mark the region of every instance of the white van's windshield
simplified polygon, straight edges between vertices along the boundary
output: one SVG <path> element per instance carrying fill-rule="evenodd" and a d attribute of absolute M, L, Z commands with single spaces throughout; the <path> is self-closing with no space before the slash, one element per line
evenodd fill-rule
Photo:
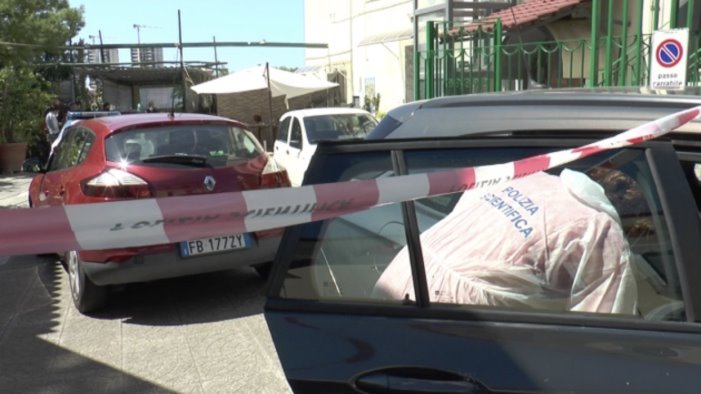
<path fill-rule="evenodd" d="M 308 138 L 310 143 L 316 143 L 322 140 L 335 140 L 344 139 L 365 138 L 369 132 L 373 130 L 377 124 L 377 120 L 366 114 L 331 114 L 324 115 L 305 117 L 304 122 Z"/>

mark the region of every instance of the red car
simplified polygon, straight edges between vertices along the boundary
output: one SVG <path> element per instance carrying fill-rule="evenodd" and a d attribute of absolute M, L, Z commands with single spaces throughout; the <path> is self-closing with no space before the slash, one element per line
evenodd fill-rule
<path fill-rule="evenodd" d="M 154 113 L 103 117 L 81 121 L 72 126 L 51 153 L 45 170 L 31 181 L 29 193 L 29 207 L 37 207 L 198 194 L 215 193 L 290 186 L 287 175 L 264 150 L 254 136 L 240 123 L 226 118 L 197 114 L 180 114 Z M 108 285 L 132 283 L 229 269 L 238 266 L 253 266 L 263 276 L 267 271 L 281 239 L 282 229 L 262 232 L 238 234 L 180 243 L 117 249 L 62 252 L 68 273 L 73 301 L 79 311 L 88 312 L 102 307 L 106 301 Z"/>

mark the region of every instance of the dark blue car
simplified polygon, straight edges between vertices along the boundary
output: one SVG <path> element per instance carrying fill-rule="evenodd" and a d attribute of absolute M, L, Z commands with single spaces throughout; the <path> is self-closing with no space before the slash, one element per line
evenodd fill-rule
<path fill-rule="evenodd" d="M 295 392 L 360 393 L 698 393 L 701 386 L 701 263 L 701 123 L 698 119 L 665 136 L 628 147 L 608 150 L 505 184 L 391 204 L 287 229 L 277 256 L 268 291 L 265 316 L 288 381 Z M 407 104 L 389 112 L 365 141 L 321 143 L 304 178 L 304 185 L 427 173 L 458 168 L 500 164 L 585 145 L 701 103 L 698 92 L 661 95 L 636 91 L 551 90 L 447 97 Z M 407 184 L 401 187 L 420 188 L 425 185 Z"/>

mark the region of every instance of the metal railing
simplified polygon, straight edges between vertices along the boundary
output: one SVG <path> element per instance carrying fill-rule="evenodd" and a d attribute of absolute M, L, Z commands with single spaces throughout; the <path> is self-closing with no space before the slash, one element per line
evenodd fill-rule
<path fill-rule="evenodd" d="M 419 99 L 450 95 L 527 89 L 536 86 L 557 87 L 581 87 L 646 86 L 649 79 L 649 69 L 652 53 L 651 43 L 652 35 L 643 33 L 643 0 L 634 0 L 636 13 L 641 17 L 630 18 L 627 11 L 628 0 L 623 0 L 623 14 L 614 15 L 613 1 L 608 1 L 605 21 L 600 20 L 602 0 L 593 0 L 591 26 L 606 26 L 607 35 L 601 36 L 596 31 L 591 37 L 569 40 L 532 42 L 505 43 L 505 35 L 499 19 L 488 31 L 481 26 L 473 31 L 467 31 L 465 27 L 456 28 L 449 22 L 427 22 L 425 51 L 416 52 L 419 69 L 414 75 L 415 97 Z M 699 86 L 701 79 L 701 31 L 690 29 L 688 56 L 687 85 Z M 693 1 L 689 1 L 685 19 L 688 26 L 693 26 Z M 614 20 L 622 25 L 632 27 L 614 35 Z M 671 12 L 671 19 L 678 20 L 678 16 Z M 679 27 L 670 22 L 669 28 Z"/>

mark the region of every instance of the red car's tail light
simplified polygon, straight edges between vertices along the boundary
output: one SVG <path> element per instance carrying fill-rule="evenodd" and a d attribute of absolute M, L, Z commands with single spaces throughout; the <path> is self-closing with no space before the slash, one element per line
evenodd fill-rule
<path fill-rule="evenodd" d="M 82 185 L 83 193 L 88 196 L 97 197 L 126 198 L 147 198 L 152 196 L 147 182 L 139 177 L 122 170 L 116 169 L 111 169 L 99 175 L 86 181 Z"/>
<path fill-rule="evenodd" d="M 290 183 L 286 170 L 282 169 L 271 156 L 269 156 L 266 164 L 261 173 L 260 178 L 260 187 L 264 188 L 285 187 L 290 186 Z"/>

